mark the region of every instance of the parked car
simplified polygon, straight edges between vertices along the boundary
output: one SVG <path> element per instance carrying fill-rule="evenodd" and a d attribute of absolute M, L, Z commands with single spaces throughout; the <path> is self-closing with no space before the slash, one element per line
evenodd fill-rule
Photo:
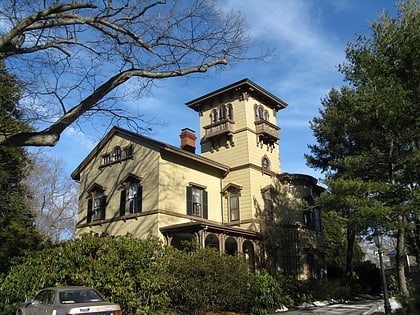
<path fill-rule="evenodd" d="M 39 291 L 32 300 L 27 300 L 19 306 L 16 315 L 43 315 L 47 314 L 56 315 L 78 315 L 82 314 L 93 315 L 122 315 L 120 306 L 104 299 L 104 298 L 99 292 L 94 289 L 85 287 L 50 287 Z"/>

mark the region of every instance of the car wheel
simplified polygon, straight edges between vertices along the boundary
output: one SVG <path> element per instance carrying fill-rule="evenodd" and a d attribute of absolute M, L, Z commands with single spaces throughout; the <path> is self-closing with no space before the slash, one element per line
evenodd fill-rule
<path fill-rule="evenodd" d="M 17 315 L 23 315 L 22 311 L 19 309 L 17 313 Z"/>

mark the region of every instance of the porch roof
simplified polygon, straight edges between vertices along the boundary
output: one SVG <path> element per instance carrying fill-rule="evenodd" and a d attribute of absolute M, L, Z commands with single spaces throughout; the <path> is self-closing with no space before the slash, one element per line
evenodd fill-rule
<path fill-rule="evenodd" d="M 224 225 L 215 224 L 200 222 L 187 222 L 184 223 L 166 226 L 160 228 L 161 233 L 165 234 L 188 233 L 193 233 L 197 232 L 201 230 L 205 230 L 210 233 L 221 234 L 225 234 L 233 236 L 241 236 L 245 237 L 249 239 L 257 239 L 261 237 L 261 234 L 255 231 L 252 231 L 239 228 L 231 227 Z"/>

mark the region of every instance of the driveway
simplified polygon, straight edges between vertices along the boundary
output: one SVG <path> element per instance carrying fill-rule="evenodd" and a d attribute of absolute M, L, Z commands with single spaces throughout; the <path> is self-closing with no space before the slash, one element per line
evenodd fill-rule
<path fill-rule="evenodd" d="M 346 315 L 364 315 L 383 314 L 383 300 L 365 300 L 363 301 L 351 302 L 340 304 L 336 304 L 314 307 L 306 309 L 294 310 L 290 310 L 286 312 L 279 312 L 271 315 L 279 315 L 283 314 L 288 315 L 309 315 L 316 314 L 331 315 L 335 314 Z"/>

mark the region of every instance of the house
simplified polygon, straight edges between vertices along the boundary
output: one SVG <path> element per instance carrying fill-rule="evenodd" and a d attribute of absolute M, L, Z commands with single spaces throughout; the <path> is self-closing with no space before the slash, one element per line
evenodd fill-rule
<path fill-rule="evenodd" d="M 118 127 L 112 129 L 72 173 L 72 178 L 80 182 L 79 210 L 76 235 L 91 232 L 120 235 L 129 233 L 138 238 L 159 237 L 168 245 L 182 249 L 186 241 L 196 240 L 202 247 L 213 247 L 230 254 L 243 253 L 252 267 L 257 267 L 267 256 L 261 243 L 263 237 L 262 224 L 267 205 L 274 205 L 268 192 L 275 190 L 275 182 L 287 188 L 291 195 L 298 199 L 312 200 L 321 190 L 312 176 L 293 174 L 281 174 L 280 164 L 279 129 L 277 123 L 278 112 L 287 107 L 286 103 L 247 78 L 185 103 L 188 107 L 197 112 L 200 122 L 200 141 L 194 130 L 186 128 L 181 131 L 179 147 L 160 142 Z M 323 244 L 319 211 L 301 211 L 291 224 L 288 220 L 287 229 L 293 231 L 293 241 L 288 248 L 297 247 L 293 251 L 278 254 L 277 270 L 290 272 L 300 278 L 320 275 L 323 268 Z M 197 142 L 201 149 L 201 154 L 196 154 Z M 317 267 L 317 272 L 309 271 Z"/>

